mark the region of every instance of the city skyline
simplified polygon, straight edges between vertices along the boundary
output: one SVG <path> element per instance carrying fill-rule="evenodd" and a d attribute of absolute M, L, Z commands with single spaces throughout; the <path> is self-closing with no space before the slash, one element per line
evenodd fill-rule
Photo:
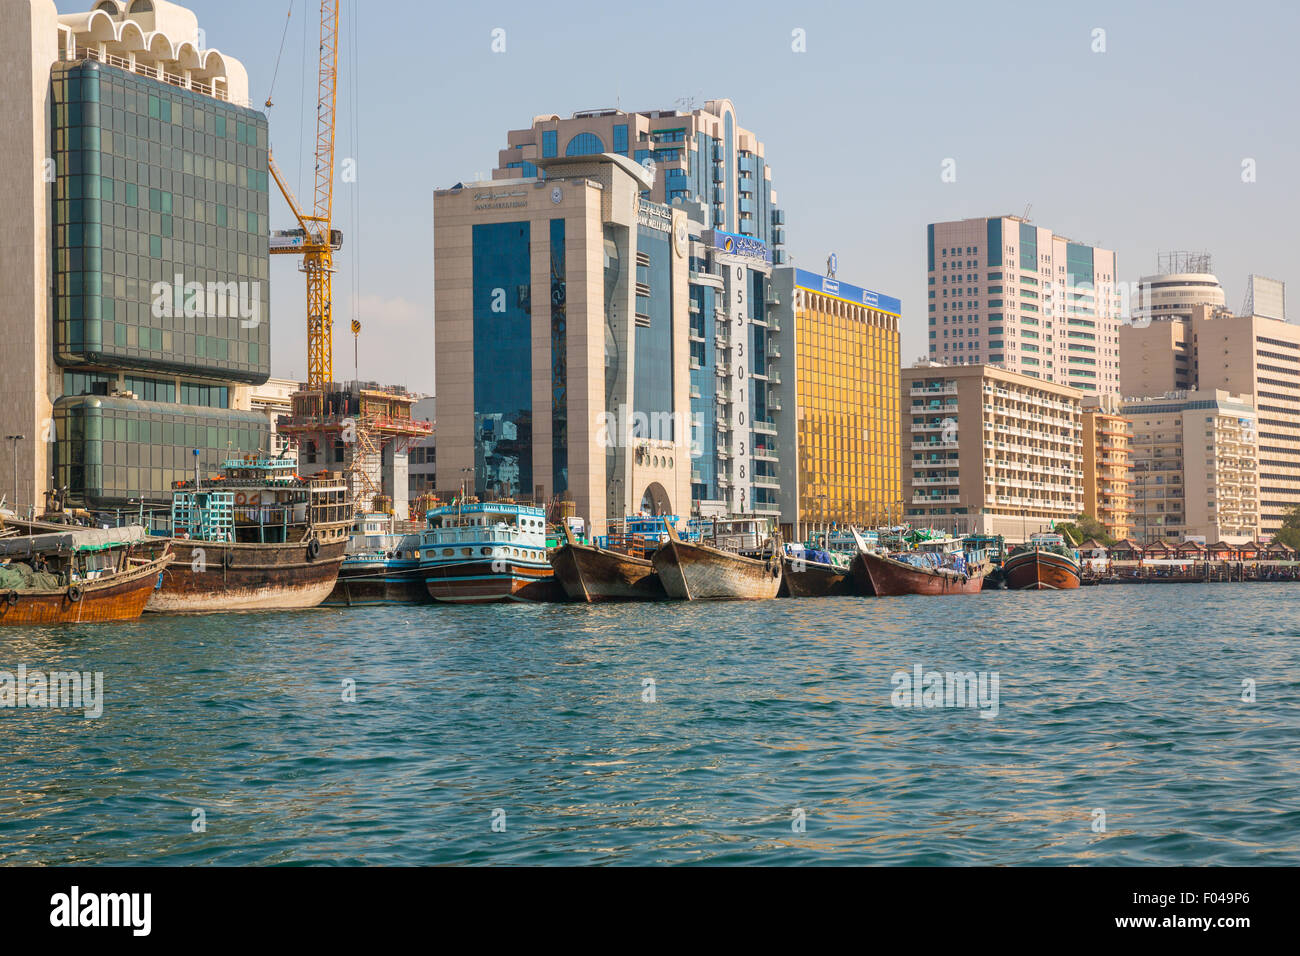
<path fill-rule="evenodd" d="M 1184 5 L 1175 21 L 1156 8 L 1131 10 L 1103 2 L 1078 13 L 1012 5 L 998 18 L 966 9 L 857 11 L 810 3 L 795 12 L 761 9 L 720 36 L 670 36 L 654 49 L 655 69 L 629 70 L 625 48 L 609 39 L 636 15 L 592 4 L 576 4 L 562 16 L 507 4 L 488 13 L 456 9 L 439 12 L 436 73 L 424 57 L 393 59 L 378 30 L 427 15 L 412 2 L 370 4 L 344 34 L 339 161 L 355 160 L 357 183 L 340 183 L 338 223 L 348 237 L 338 267 L 336 324 L 354 316 L 354 270 L 360 269 L 361 378 L 392 380 L 433 392 L 433 361 L 397 344 L 432 335 L 432 191 L 491 172 L 508 130 L 525 127 L 535 115 L 619 106 L 624 110 L 670 109 L 725 96 L 764 143 L 788 222 L 787 241 L 793 265 L 819 273 L 833 251 L 843 274 L 901 297 L 904 363 L 926 353 L 926 224 L 933 222 L 1021 213 L 1071 239 L 1116 250 L 1122 283 L 1153 273 L 1158 253 L 1176 249 L 1208 250 L 1233 310 L 1240 308 L 1251 272 L 1296 283 L 1284 230 L 1300 209 L 1283 171 L 1300 159 L 1296 136 L 1270 107 L 1266 91 L 1282 82 L 1286 25 L 1300 26 L 1300 13 L 1279 3 L 1241 5 L 1226 13 L 1207 4 Z M 263 107 L 285 24 L 279 12 L 245 2 L 193 1 L 212 46 L 230 50 L 248 66 L 251 100 Z M 302 0 L 295 4 L 269 116 L 276 157 L 296 188 L 311 115 L 300 110 L 316 42 L 303 43 Z M 290 262 L 273 262 L 272 371 L 301 377 L 305 370 L 305 321 L 298 301 L 302 279 Z M 1248 66 L 1201 80 L 1199 49 Z M 337 324 L 336 378 L 352 378 L 346 327 Z M 414 111 L 408 98 L 383 93 L 414 84 L 424 87 L 429 110 Z M 272 196 L 272 227 L 286 227 L 288 208 Z M 689 20 L 685 5 L 669 3 L 661 16 Z M 354 223 L 351 189 L 361 189 L 360 231 Z M 863 117 L 844 115 L 843 102 L 859 104 Z M 410 139 L 403 149 L 391 145 L 397 129 Z M 553 68 L 581 57 L 583 71 Z M 353 63 L 353 37 L 360 37 L 360 68 Z M 1277 28 L 1261 34 L 1253 26 L 1267 18 Z M 1254 182 L 1242 182 L 1247 160 L 1253 161 Z M 1176 95 L 1197 82 L 1196 97 Z"/>

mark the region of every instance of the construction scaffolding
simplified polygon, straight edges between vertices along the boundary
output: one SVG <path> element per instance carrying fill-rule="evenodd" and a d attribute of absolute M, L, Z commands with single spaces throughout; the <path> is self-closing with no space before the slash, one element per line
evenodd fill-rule
<path fill-rule="evenodd" d="M 405 479 L 395 474 L 391 493 L 384 488 L 385 454 L 391 450 L 394 460 L 408 452 L 412 444 L 432 436 L 433 424 L 411 418 L 416 398 L 400 388 L 355 382 L 331 385 L 327 390 L 303 390 L 292 396 L 293 414 L 280 419 L 279 432 L 289 438 L 296 448 L 300 473 L 305 477 L 320 471 L 337 470 L 344 473 L 354 511 L 393 513 L 399 502 L 406 499 Z"/>

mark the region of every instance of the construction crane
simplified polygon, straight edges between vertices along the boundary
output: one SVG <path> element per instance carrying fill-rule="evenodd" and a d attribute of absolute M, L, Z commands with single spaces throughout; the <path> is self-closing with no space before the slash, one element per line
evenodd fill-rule
<path fill-rule="evenodd" d="M 306 279 L 308 374 L 305 388 L 292 396 L 292 414 L 280 420 L 280 432 L 297 442 L 300 473 L 307 475 L 333 461 L 344 470 L 355 511 L 390 510 L 399 491 L 384 495 L 384 453 L 391 446 L 395 455 L 405 452 L 411 444 L 432 434 L 431 424 L 412 420 L 411 410 L 416 400 L 401 390 L 364 386 L 359 380 L 349 387 L 334 383 L 333 350 L 333 254 L 341 248 L 344 236 L 333 227 L 334 173 L 338 79 L 340 0 L 321 0 L 314 204 L 310 213 L 303 209 L 271 155 L 268 159 L 270 172 L 298 224 L 298 228 L 273 232 L 268 243 L 271 254 L 301 256 Z M 361 331 L 360 321 L 352 321 L 354 341 Z"/>
<path fill-rule="evenodd" d="M 342 246 L 342 234 L 332 228 L 337 88 L 338 84 L 339 18 L 341 0 L 320 0 L 320 33 L 314 205 L 310 214 L 304 211 L 271 154 L 268 158 L 270 172 L 299 225 L 297 230 L 280 231 L 272 234 L 269 251 L 273 254 L 301 256 L 306 279 L 307 313 L 307 391 L 323 395 L 333 380 L 332 317 L 333 253 Z"/>

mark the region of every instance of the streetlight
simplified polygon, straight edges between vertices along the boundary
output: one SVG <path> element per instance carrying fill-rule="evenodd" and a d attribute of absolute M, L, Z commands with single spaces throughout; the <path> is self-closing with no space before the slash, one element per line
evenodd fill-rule
<path fill-rule="evenodd" d="M 5 440 L 12 443 L 13 451 L 13 488 L 14 496 L 13 503 L 14 513 L 17 514 L 18 501 L 17 458 L 17 446 L 20 441 L 26 440 L 26 435 L 8 435 Z"/>

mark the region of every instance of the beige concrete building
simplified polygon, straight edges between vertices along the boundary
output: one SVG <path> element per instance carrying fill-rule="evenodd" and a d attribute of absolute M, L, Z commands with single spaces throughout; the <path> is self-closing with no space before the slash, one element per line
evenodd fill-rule
<path fill-rule="evenodd" d="M 1114 252 L 1072 241 L 1013 215 L 931 224 L 928 233 L 929 306 L 929 359 L 949 364 L 989 364 L 1086 392 L 1112 393 L 1120 390 L 1118 330 L 1123 306 L 1117 282 L 1117 259 Z"/>
<path fill-rule="evenodd" d="M 204 467 L 217 467 L 230 450 L 252 451 L 265 446 L 265 418 L 251 412 L 247 388 L 269 377 L 267 123 L 264 115 L 247 108 L 248 78 L 238 59 L 206 46 L 195 13 L 163 0 L 98 0 L 88 12 L 59 13 L 52 0 L 0 0 L 0 164 L 5 178 L 0 200 L 0 342 L 4 342 L 0 395 L 0 436 L 24 436 L 5 451 L 3 494 L 23 507 L 40 505 L 53 477 L 75 505 L 110 510 L 134 501 L 167 502 L 171 482 L 191 474 L 196 448 Z M 18 479 L 13 489 L 9 454 L 16 450 Z"/>
<path fill-rule="evenodd" d="M 1083 444 L 1084 454 L 1083 479 L 1084 513 L 1093 516 L 1105 527 L 1106 533 L 1118 541 L 1132 535 L 1132 498 L 1133 468 L 1131 458 L 1131 423 L 1121 414 L 1122 403 L 1116 394 L 1086 396 L 1083 405 Z"/>
<path fill-rule="evenodd" d="M 441 491 L 455 493 L 463 480 L 482 497 L 511 497 L 542 502 L 567 497 L 599 533 L 611 521 L 636 512 L 689 515 L 691 499 L 688 231 L 684 212 L 640 197 L 650 182 L 645 168 L 620 155 L 588 155 L 540 160 L 545 179 L 514 179 L 461 185 L 435 193 L 435 330 L 438 395 L 438 479 Z"/>
<path fill-rule="evenodd" d="M 1083 509 L 1082 391 L 989 365 L 950 366 L 923 364 L 902 371 L 903 421 L 903 492 L 908 522 L 963 534 L 978 533 L 1004 536 L 1018 543 L 1058 522 L 1076 519 Z"/>
<path fill-rule="evenodd" d="M 1260 518 L 1262 535 L 1269 536 L 1277 532 L 1290 509 L 1300 504 L 1300 327 L 1280 319 L 1256 315 L 1240 316 L 1205 305 L 1191 306 L 1189 318 L 1123 327 L 1121 333 L 1123 393 L 1127 397 L 1159 396 L 1171 391 L 1218 391 L 1251 396 L 1258 419 Z"/>
<path fill-rule="evenodd" d="M 1233 395 L 1223 390 L 1172 393 L 1124 402 L 1123 415 L 1133 423 L 1132 453 L 1134 469 L 1134 527 L 1137 538 L 1145 544 L 1163 540 L 1174 545 L 1190 538 L 1213 544 L 1224 541 L 1235 545 L 1256 539 L 1260 531 L 1257 417 L 1249 395 Z"/>

